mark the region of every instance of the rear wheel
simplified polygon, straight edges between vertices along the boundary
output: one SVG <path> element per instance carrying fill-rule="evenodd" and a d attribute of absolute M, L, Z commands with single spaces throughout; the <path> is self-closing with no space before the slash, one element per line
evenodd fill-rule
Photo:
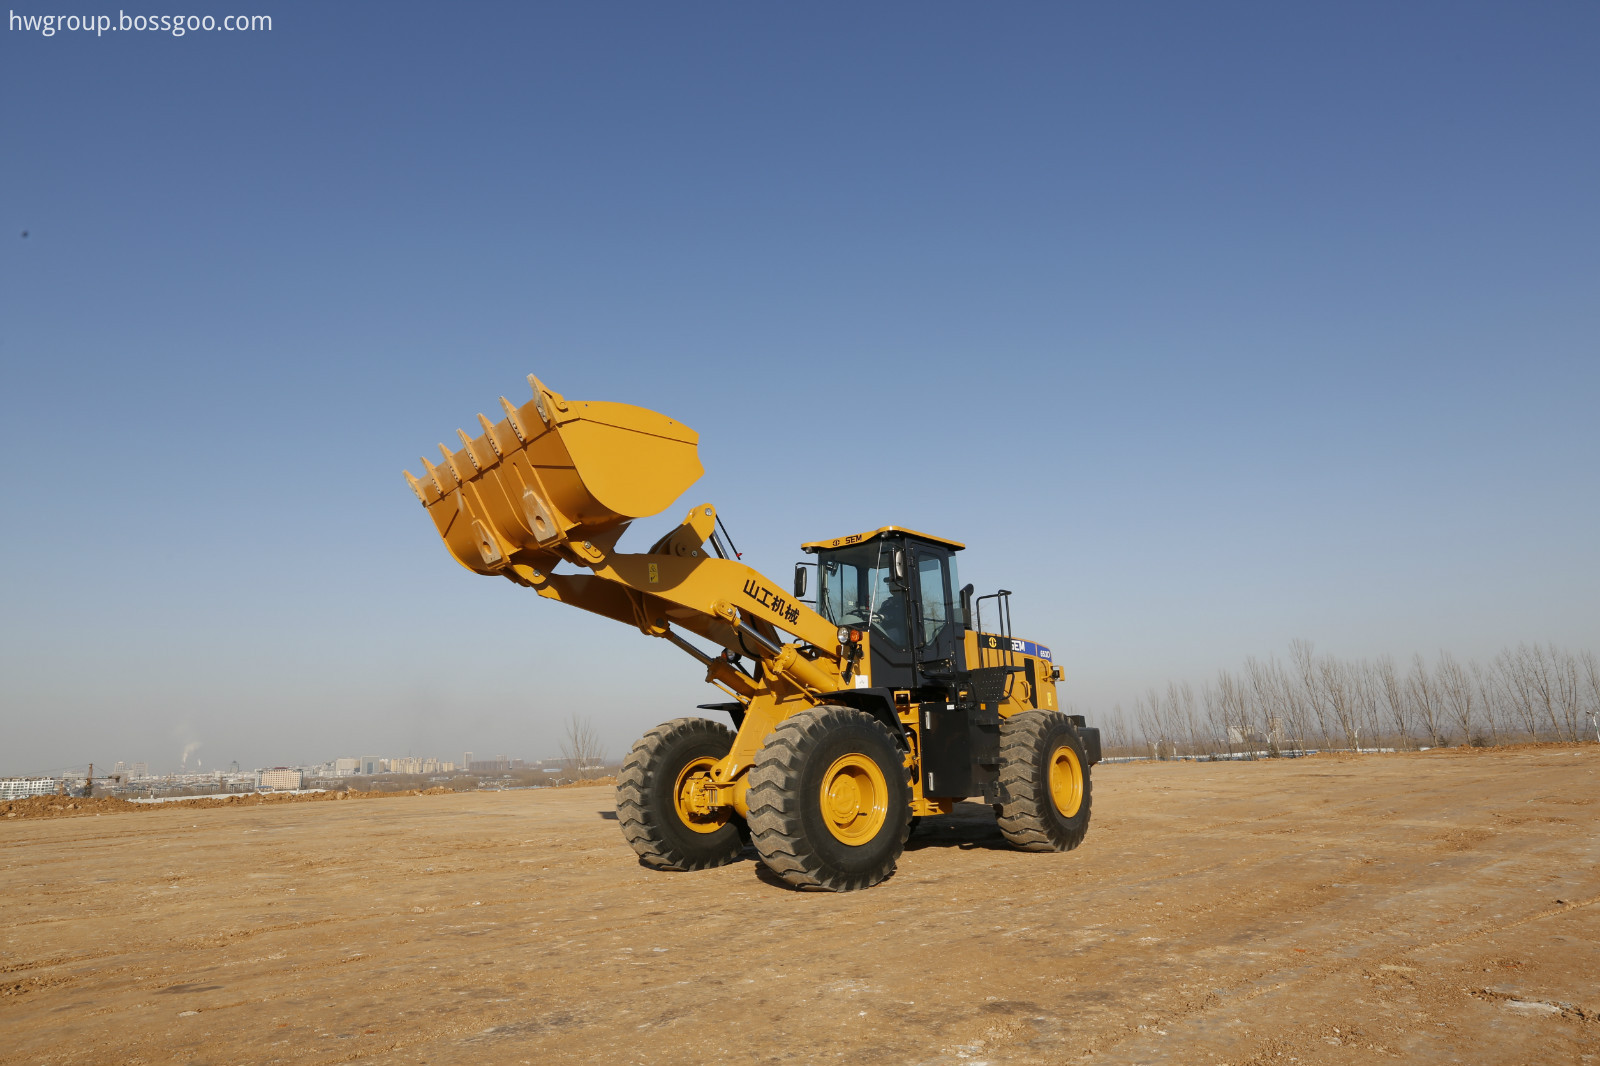
<path fill-rule="evenodd" d="M 1090 763 L 1074 728 L 1063 713 L 1044 711 L 1027 711 L 1001 721 L 999 781 L 1003 800 L 996 807 L 1000 830 L 1011 845 L 1029 851 L 1067 851 L 1079 846 L 1088 829 L 1091 806 Z"/>
<path fill-rule="evenodd" d="M 801 712 L 785 720 L 769 735 L 751 771 L 747 800 L 752 838 L 765 866 L 792 885 L 842 891 L 870 887 L 891 875 L 909 832 L 910 789 L 902 753 L 887 729 L 873 716 L 844 707 L 828 705 Z"/>
<path fill-rule="evenodd" d="M 735 734 L 724 725 L 700 718 L 680 718 L 651 730 L 634 745 L 617 779 L 616 802 L 619 824 L 625 837 L 645 864 L 659 869 L 687 871 L 723 865 L 736 860 L 742 846 L 740 819 L 726 810 L 709 816 L 698 815 L 688 806 L 689 783 L 729 754 Z"/>

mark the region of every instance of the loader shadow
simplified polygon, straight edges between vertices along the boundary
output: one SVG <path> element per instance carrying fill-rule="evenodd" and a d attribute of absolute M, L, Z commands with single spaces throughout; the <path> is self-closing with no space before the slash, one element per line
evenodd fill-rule
<path fill-rule="evenodd" d="M 988 803 L 963 801 L 956 803 L 950 814 L 926 816 L 919 819 L 906 845 L 906 850 L 915 851 L 931 848 L 946 848 L 1000 850 L 1011 850 L 1000 832 L 993 809 Z"/>
<path fill-rule="evenodd" d="M 945 848 L 999 850 L 1012 850 L 999 831 L 993 808 L 987 802 L 957 802 L 950 814 L 921 817 L 905 845 L 907 851 L 918 851 L 929 848 Z M 793 892 L 811 892 L 824 890 L 792 885 L 773 872 L 762 862 L 756 848 L 747 841 L 731 865 L 750 863 L 757 880 L 771 887 Z M 598 816 L 604 820 L 617 821 L 616 811 L 598 811 Z M 655 872 L 662 872 L 641 858 L 638 865 Z"/>
<path fill-rule="evenodd" d="M 770 887 L 796 893 L 821 893 L 826 894 L 828 890 L 809 886 L 797 886 L 786 881 L 759 860 L 753 849 L 748 849 L 749 857 L 755 859 L 754 868 L 756 878 L 764 884 Z M 893 874 L 886 880 L 892 880 Z"/>
<path fill-rule="evenodd" d="M 929 848 L 981 849 L 1011 851 L 1011 847 L 1000 833 L 993 808 L 989 804 L 981 802 L 958 802 L 950 814 L 920 818 L 906 844 L 906 851 L 918 851 Z M 772 887 L 794 892 L 816 892 L 825 890 L 791 885 L 769 869 L 759 858 L 753 847 L 745 846 L 739 860 L 754 860 L 754 872 L 759 881 Z M 886 881 L 893 880 L 892 873 Z"/>

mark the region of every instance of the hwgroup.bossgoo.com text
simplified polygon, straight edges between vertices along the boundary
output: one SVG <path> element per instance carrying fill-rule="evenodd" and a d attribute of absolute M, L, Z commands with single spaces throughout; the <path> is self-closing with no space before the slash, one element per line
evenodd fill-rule
<path fill-rule="evenodd" d="M 270 32 L 273 28 L 271 15 L 164 15 L 144 14 L 132 15 L 120 10 L 118 15 L 23 15 L 11 10 L 8 29 L 15 31 L 36 32 L 48 38 L 59 32 L 89 32 L 99 36 L 109 32 L 125 31 L 166 33 L 176 37 L 192 32 L 220 31 L 225 32 Z"/>

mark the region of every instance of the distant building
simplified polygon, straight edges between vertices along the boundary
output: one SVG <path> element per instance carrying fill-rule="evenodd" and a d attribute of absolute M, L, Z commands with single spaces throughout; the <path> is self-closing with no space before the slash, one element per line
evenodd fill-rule
<path fill-rule="evenodd" d="M 130 779 L 145 779 L 150 777 L 149 767 L 147 762 L 134 762 L 130 768 Z"/>
<path fill-rule="evenodd" d="M 357 758 L 337 758 L 334 762 L 334 775 L 340 777 L 352 776 L 360 772 L 361 760 Z"/>
<path fill-rule="evenodd" d="M 492 760 L 473 760 L 467 764 L 467 771 L 473 773 L 483 773 L 504 774 L 514 770 L 525 769 L 527 765 L 524 760 L 511 758 L 504 754 Z"/>
<path fill-rule="evenodd" d="M 360 771 L 361 775 L 374 775 L 385 771 L 385 760 L 375 756 L 367 756 L 360 759 Z"/>
<path fill-rule="evenodd" d="M 50 795 L 57 791 L 57 782 L 52 778 L 8 778 L 0 779 L 0 800 L 20 799 L 31 796 Z"/>
<path fill-rule="evenodd" d="M 256 784 L 258 789 L 280 790 L 297 790 L 302 788 L 304 783 L 304 772 L 299 769 L 278 767 L 258 771 Z"/>

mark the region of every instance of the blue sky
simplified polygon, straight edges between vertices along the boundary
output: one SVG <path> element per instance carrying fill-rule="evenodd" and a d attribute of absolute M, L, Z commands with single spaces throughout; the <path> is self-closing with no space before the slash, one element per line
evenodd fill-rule
<path fill-rule="evenodd" d="M 3 35 L 0 432 L 10 458 L 0 531 L 0 773 L 137 759 L 168 767 L 190 742 L 208 767 L 390 753 L 551 755 L 567 713 L 591 713 L 614 748 L 715 694 L 676 650 L 461 570 L 449 559 L 398 473 L 535 372 L 567 396 L 654 406 L 700 430 L 707 477 L 632 542 L 644 546 L 692 502 L 715 501 L 751 562 L 783 580 L 802 541 L 896 521 L 965 541 L 964 579 L 1013 589 L 1018 632 L 1055 648 L 1071 699 L 1092 715 L 1172 677 L 1196 680 L 1302 637 L 1339 654 L 1491 653 L 1523 639 L 1600 647 L 1600 196 L 1600 10 L 1589 4 L 1284 5 L 340 5 L 261 3 L 272 33 Z"/>

